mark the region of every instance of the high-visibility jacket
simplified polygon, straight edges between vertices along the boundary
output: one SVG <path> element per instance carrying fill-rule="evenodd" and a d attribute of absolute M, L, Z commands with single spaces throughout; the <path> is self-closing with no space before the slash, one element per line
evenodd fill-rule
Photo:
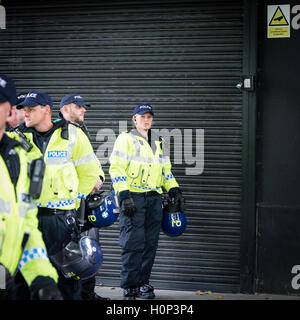
<path fill-rule="evenodd" d="M 0 263 L 8 269 L 12 276 L 18 268 L 22 273 L 29 287 L 33 280 L 38 276 L 51 277 L 56 283 L 58 279 L 57 271 L 49 261 L 45 245 L 43 241 L 42 235 L 38 228 L 37 209 L 36 203 L 29 197 L 28 192 L 29 192 L 30 180 L 28 176 L 28 166 L 32 159 L 26 151 L 18 144 L 13 147 L 10 152 L 17 152 L 20 162 L 20 171 L 16 186 L 12 183 L 7 167 L 1 155 L 0 156 L 0 177 L 1 181 L 0 188 Z"/>
<path fill-rule="evenodd" d="M 41 195 L 37 201 L 39 207 L 56 208 L 65 210 L 76 209 L 80 206 L 80 198 L 84 198 L 91 192 L 97 181 L 100 173 L 104 175 L 104 173 L 99 172 L 101 168 L 100 164 L 86 135 L 80 128 L 68 122 L 68 138 L 62 138 L 62 126 L 58 127 L 53 133 L 43 154 L 44 160 L 46 165 Z M 40 157 L 42 154 L 40 150 L 33 141 L 33 137 L 32 128 L 24 128 L 23 133 L 27 139 L 33 146 L 30 152 L 36 157 Z"/>
<path fill-rule="evenodd" d="M 122 132 L 116 140 L 114 146 L 110 159 L 110 167 L 109 171 L 112 181 L 114 189 L 117 193 L 126 190 L 134 192 L 139 192 L 156 191 L 161 194 L 163 186 L 168 192 L 170 188 L 177 187 L 179 186 L 171 171 L 171 165 L 169 157 L 163 153 L 162 142 L 159 138 L 159 136 L 152 131 L 151 134 L 152 148 L 146 139 L 140 135 L 138 131 L 134 129 L 130 133 Z"/>
<path fill-rule="evenodd" d="M 81 125 L 77 123 L 71 122 L 76 126 L 77 126 L 85 133 L 91 143 L 91 137 L 89 132 L 85 124 L 83 122 Z M 105 175 L 101 165 L 99 161 L 99 173 L 98 173 L 101 178 L 102 178 L 102 182 L 106 181 L 105 180 Z M 60 121 L 62 121 L 61 117 L 60 119 L 56 119 L 52 122 L 56 123 Z"/>

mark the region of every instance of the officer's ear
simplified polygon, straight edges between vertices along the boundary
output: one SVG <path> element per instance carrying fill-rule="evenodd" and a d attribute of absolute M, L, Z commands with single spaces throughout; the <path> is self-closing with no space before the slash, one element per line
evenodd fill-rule
<path fill-rule="evenodd" d="M 16 108 L 15 104 L 14 106 L 10 106 L 9 111 L 8 117 L 10 117 L 8 118 L 12 117 L 13 113 L 13 109 L 17 109 Z"/>
<path fill-rule="evenodd" d="M 135 114 L 132 118 L 133 123 L 136 124 L 136 117 Z"/>
<path fill-rule="evenodd" d="M 48 105 L 46 105 L 44 106 L 47 111 L 47 113 L 50 113 L 51 115 L 51 107 Z"/>
<path fill-rule="evenodd" d="M 62 113 L 65 114 L 69 114 L 70 112 L 71 107 L 69 103 L 68 105 L 64 105 L 61 109 Z"/>
<path fill-rule="evenodd" d="M 64 105 L 60 110 L 61 114 L 62 113 L 66 112 L 66 105 Z"/>

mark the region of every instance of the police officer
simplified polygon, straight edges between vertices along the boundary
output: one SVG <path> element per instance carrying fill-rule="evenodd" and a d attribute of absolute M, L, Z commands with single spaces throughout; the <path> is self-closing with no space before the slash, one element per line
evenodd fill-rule
<path fill-rule="evenodd" d="M 84 116 L 86 111 L 86 107 L 91 106 L 85 102 L 82 97 L 78 94 L 68 94 L 61 99 L 60 105 L 60 109 L 59 116 L 64 119 L 73 123 L 79 126 L 87 136 L 91 143 L 91 137 L 89 133 L 87 128 L 84 123 Z M 99 177 L 96 185 L 92 192 L 94 192 L 100 189 L 105 179 L 105 175 L 100 164 L 99 169 Z"/>
<path fill-rule="evenodd" d="M 57 287 L 57 282 L 58 276 L 56 270 L 50 263 L 41 233 L 38 229 L 37 209 L 36 204 L 32 199 L 32 194 L 30 194 L 30 180 L 28 176 L 28 165 L 32 166 L 34 162 L 23 148 L 20 142 L 10 138 L 4 133 L 6 126 L 6 122 L 12 105 L 16 104 L 16 90 L 13 81 L 5 75 L 0 74 L 0 178 L 1 182 L 0 187 L 0 285 L 0 299 L 15 299 L 14 275 L 19 268 L 30 289 L 31 299 L 50 299 L 48 300 L 63 299 Z"/>
<path fill-rule="evenodd" d="M 51 118 L 53 105 L 52 100 L 48 94 L 42 91 L 32 91 L 27 94 L 25 99 L 17 108 L 24 108 L 25 114 L 25 124 L 20 126 L 19 129 L 26 137 L 33 147 L 31 153 L 43 156 L 46 166 L 41 195 L 37 201 L 39 206 L 38 211 L 39 227 L 42 232 L 49 256 L 52 257 L 63 250 L 64 246 L 72 239 L 76 229 L 77 213 L 81 198 L 85 198 L 94 188 L 99 177 L 98 173 L 100 164 L 88 139 L 81 129 L 69 122 L 63 119 L 54 123 Z M 56 264 L 59 276 L 58 284 L 64 298 L 68 300 L 81 300 L 81 282 L 73 278 L 69 279 L 65 278 Z"/>
<path fill-rule="evenodd" d="M 86 103 L 84 99 L 79 94 L 73 93 L 65 96 L 61 99 L 59 116 L 64 119 L 71 122 L 76 123 L 86 134 L 91 142 L 91 138 L 89 133 L 84 123 L 84 117 L 86 110 L 90 105 Z M 94 290 L 96 283 L 96 277 L 94 276 L 89 279 L 82 281 L 82 300 L 108 300 L 110 298 L 102 297 L 94 292 Z M 91 228 L 87 231 L 85 231 L 85 234 L 93 238 L 99 242 L 99 232 L 98 228 Z M 99 171 L 99 177 L 97 183 L 96 189 L 100 189 L 105 179 L 106 178 L 100 164 Z M 96 191 L 95 189 L 91 192 Z"/>
<path fill-rule="evenodd" d="M 149 284 L 149 280 L 156 253 L 162 218 L 162 186 L 168 191 L 170 196 L 178 205 L 183 206 L 184 200 L 178 185 L 171 171 L 171 165 L 169 157 L 165 155 L 160 137 L 151 129 L 154 112 L 150 104 L 138 105 L 134 110 L 132 120 L 136 128 L 129 132 L 122 132 L 115 141 L 113 151 L 110 157 L 110 167 L 109 171 L 115 191 L 118 195 L 120 204 L 120 243 L 122 250 L 121 286 L 124 290 L 124 299 L 131 300 L 137 296 L 141 298 L 150 299 L 155 298 L 154 288 Z"/>

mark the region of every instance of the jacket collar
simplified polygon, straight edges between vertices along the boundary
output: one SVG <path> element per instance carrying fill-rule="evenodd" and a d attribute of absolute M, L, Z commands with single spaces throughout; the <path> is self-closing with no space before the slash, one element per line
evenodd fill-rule
<path fill-rule="evenodd" d="M 20 142 L 15 139 L 8 137 L 4 132 L 4 134 L 0 142 L 0 155 L 2 155 L 4 159 L 12 148 L 13 149 L 16 146 L 21 145 Z"/>

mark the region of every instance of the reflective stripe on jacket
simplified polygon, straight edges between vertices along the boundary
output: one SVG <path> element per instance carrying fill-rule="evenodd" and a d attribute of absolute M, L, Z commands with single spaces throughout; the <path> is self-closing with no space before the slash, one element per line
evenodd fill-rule
<path fill-rule="evenodd" d="M 169 157 L 163 154 L 162 145 L 158 135 L 152 132 L 152 149 L 147 140 L 138 133 L 137 130 L 133 130 L 129 133 L 123 132 L 116 139 L 112 153 L 110 157 L 110 167 L 109 171 L 112 181 L 114 189 L 117 193 L 126 190 L 136 192 L 157 191 L 158 193 L 162 193 L 162 186 L 168 191 L 170 190 L 168 189 L 179 186 L 171 171 L 171 165 Z"/>

